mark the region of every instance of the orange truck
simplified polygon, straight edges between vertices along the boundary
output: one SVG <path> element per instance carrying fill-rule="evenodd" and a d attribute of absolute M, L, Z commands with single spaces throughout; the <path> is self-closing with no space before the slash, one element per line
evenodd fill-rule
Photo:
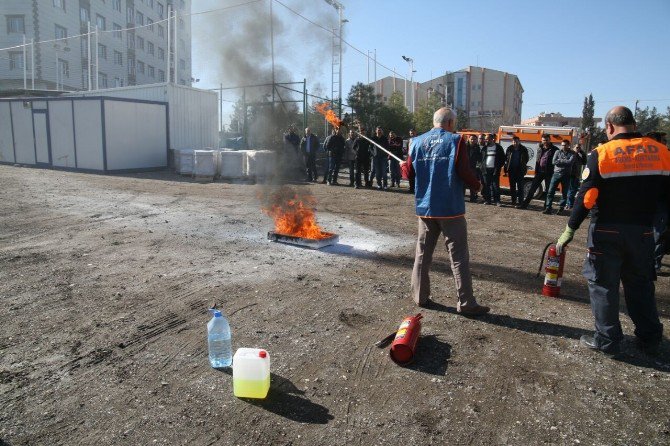
<path fill-rule="evenodd" d="M 567 139 L 572 144 L 578 143 L 579 133 L 578 128 L 572 127 L 525 126 L 519 125 L 513 125 L 511 126 L 500 126 L 497 133 L 497 142 L 502 146 L 505 152 L 512 143 L 512 138 L 515 136 L 519 137 L 521 144 L 527 148 L 529 153 L 528 170 L 525 176 L 524 186 L 524 196 L 527 196 L 530 189 L 535 170 L 537 155 L 542 136 L 545 135 L 549 136 L 552 143 L 558 147 L 562 141 Z M 500 187 L 509 189 L 509 178 L 501 172 Z M 544 183 L 538 190 L 534 198 L 541 196 L 543 192 Z"/>

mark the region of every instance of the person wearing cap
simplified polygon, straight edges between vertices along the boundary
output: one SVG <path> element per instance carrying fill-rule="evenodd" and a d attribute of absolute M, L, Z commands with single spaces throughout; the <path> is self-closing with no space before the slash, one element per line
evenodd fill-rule
<path fill-rule="evenodd" d="M 618 355 L 623 335 L 619 317 L 619 289 L 622 282 L 628 313 L 635 326 L 635 332 L 640 348 L 651 354 L 657 353 L 662 340 L 663 327 L 660 321 L 655 299 L 655 286 L 653 220 L 662 191 L 670 191 L 670 153 L 665 146 L 637 132 L 635 118 L 629 108 L 618 106 L 611 109 L 605 117 L 605 130 L 608 142 L 596 148 L 588 154 L 586 167 L 582 174 L 583 182 L 576 197 L 576 201 L 567 225 L 555 246 L 559 255 L 574 237 L 574 234 L 591 210 L 592 215 L 588 230 L 587 253 L 583 273 L 587 280 L 592 310 L 595 320 L 595 334 L 581 336 L 580 346 L 610 355 Z M 666 204 L 670 198 L 665 196 Z"/>
<path fill-rule="evenodd" d="M 429 274 L 434 250 L 440 235 L 444 235 L 458 297 L 457 313 L 466 315 L 477 316 L 489 313 L 489 307 L 479 305 L 473 294 L 472 279 L 470 270 L 465 213 L 464 185 L 479 192 L 481 185 L 470 168 L 463 137 L 453 132 L 457 114 L 449 108 L 444 107 L 437 110 L 433 116 L 434 129 L 412 139 L 407 163 L 412 166 L 407 168 L 415 173 L 415 207 L 418 218 L 418 235 L 415 258 L 411 282 L 411 291 L 414 301 L 420 306 L 430 306 L 430 281 Z"/>

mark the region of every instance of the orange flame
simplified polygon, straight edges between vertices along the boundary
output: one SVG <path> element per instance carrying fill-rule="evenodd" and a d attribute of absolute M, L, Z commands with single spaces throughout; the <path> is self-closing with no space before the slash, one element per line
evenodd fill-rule
<path fill-rule="evenodd" d="M 262 208 L 263 212 L 273 218 L 275 225 L 275 232 L 279 234 L 312 239 L 322 239 L 333 235 L 323 231 L 321 227 L 317 224 L 314 209 L 316 202 L 315 198 L 310 195 L 300 197 L 290 187 L 283 187 L 268 197 L 268 205 Z"/>
<path fill-rule="evenodd" d="M 329 109 L 327 103 L 317 103 L 315 106 L 316 110 L 323 115 L 330 124 L 336 128 L 338 128 L 342 125 L 342 121 L 336 116 L 332 109 Z"/>

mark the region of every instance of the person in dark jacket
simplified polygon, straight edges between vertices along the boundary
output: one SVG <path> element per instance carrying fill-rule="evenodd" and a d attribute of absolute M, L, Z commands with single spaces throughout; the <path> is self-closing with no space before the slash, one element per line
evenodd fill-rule
<path fill-rule="evenodd" d="M 561 142 L 561 149 L 555 152 L 553 159 L 554 170 L 549 187 L 546 194 L 544 214 L 551 214 L 552 210 L 554 195 L 560 183 L 562 198 L 559 204 L 559 209 L 556 215 L 560 215 L 564 209 L 567 201 L 569 182 L 574 162 L 575 154 L 571 149 L 569 140 L 565 140 Z"/>
<path fill-rule="evenodd" d="M 580 185 L 581 175 L 583 166 L 586 164 L 586 153 L 582 150 L 581 145 L 578 143 L 573 146 L 573 151 L 575 155 L 574 162 L 572 166 L 568 191 L 568 196 L 565 210 L 571 210 L 574 204 L 575 197 Z"/>
<path fill-rule="evenodd" d="M 316 154 L 319 149 L 319 138 L 311 132 L 311 130 L 308 126 L 305 130 L 305 136 L 301 139 L 300 146 L 301 152 L 302 152 L 306 168 L 306 177 L 305 181 L 311 181 L 316 182 L 318 177 L 316 165 Z"/>
<path fill-rule="evenodd" d="M 359 188 L 363 186 L 361 175 L 363 175 L 363 178 L 365 187 L 371 187 L 372 183 L 372 179 L 369 177 L 370 169 L 370 152 L 372 144 L 364 138 L 359 136 L 355 139 L 353 147 L 356 154 L 356 183 L 355 188 Z M 359 134 L 365 134 L 365 128 L 361 128 Z"/>
<path fill-rule="evenodd" d="M 371 150 L 374 166 L 374 171 L 377 183 L 377 189 L 382 190 L 388 190 L 388 177 L 387 173 L 388 169 L 388 154 L 383 150 L 373 144 Z M 381 127 L 376 127 L 375 134 L 371 139 L 377 144 L 388 150 L 388 138 L 385 136 Z"/>
<path fill-rule="evenodd" d="M 394 131 L 389 132 L 388 146 L 391 153 L 401 159 L 403 158 L 403 142 L 402 138 L 396 135 Z M 400 187 L 401 174 L 399 161 L 389 155 L 388 160 L 390 165 L 391 187 Z"/>
<path fill-rule="evenodd" d="M 323 181 L 331 185 L 337 185 L 340 166 L 345 148 L 345 140 L 341 133 L 340 128 L 333 128 L 332 134 L 329 137 L 323 144 L 328 156 L 328 164 L 326 176 Z"/>
<path fill-rule="evenodd" d="M 484 179 L 484 186 L 483 195 L 485 200 L 485 204 L 490 205 L 494 203 L 500 207 L 500 188 L 499 184 L 500 178 L 500 173 L 505 163 L 505 153 L 502 147 L 495 142 L 495 136 L 489 133 L 486 138 L 486 146 L 481 149 L 482 167 L 482 172 Z"/>
<path fill-rule="evenodd" d="M 553 163 L 553 157 L 558 148 L 552 144 L 549 136 L 544 134 L 541 138 L 541 143 L 536 157 L 535 174 L 529 193 L 521 204 L 517 205 L 517 208 L 522 209 L 526 209 L 537 190 L 544 181 L 545 186 L 545 190 L 549 190 L 549 184 L 552 177 L 554 168 Z"/>
<path fill-rule="evenodd" d="M 506 158 L 504 168 L 504 173 L 509 179 L 511 199 L 513 205 L 519 204 L 523 202 L 523 188 L 524 180 L 528 167 L 529 156 L 528 149 L 521 144 L 518 136 L 513 136 L 511 145 L 506 149 Z"/>
<path fill-rule="evenodd" d="M 483 183 L 483 179 L 481 169 L 481 148 L 478 143 L 476 135 L 470 135 L 466 143 L 466 150 L 468 154 L 469 158 L 469 166 L 473 171 L 480 183 Z M 476 203 L 478 194 L 477 191 L 470 187 L 470 202 Z"/>

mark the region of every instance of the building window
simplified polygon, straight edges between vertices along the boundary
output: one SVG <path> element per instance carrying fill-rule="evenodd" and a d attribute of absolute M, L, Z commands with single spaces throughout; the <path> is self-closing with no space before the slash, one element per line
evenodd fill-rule
<path fill-rule="evenodd" d="M 135 38 L 134 34 L 130 33 L 128 33 L 127 40 L 127 47 L 130 49 L 134 49 L 135 47 Z"/>
<path fill-rule="evenodd" d="M 69 78 L 69 65 L 68 61 L 62 59 L 58 59 L 58 68 L 61 79 L 68 78 Z"/>
<path fill-rule="evenodd" d="M 88 70 L 85 66 L 83 69 L 82 67 L 82 81 L 83 87 L 84 89 L 88 89 Z"/>
<path fill-rule="evenodd" d="M 154 55 L 154 44 L 152 42 L 148 41 L 147 42 L 147 46 L 148 52 L 149 54 Z"/>
<path fill-rule="evenodd" d="M 163 48 L 159 47 L 158 47 L 158 57 L 160 60 L 164 60 L 165 58 L 165 54 Z"/>
<path fill-rule="evenodd" d="M 148 73 L 149 77 L 154 78 L 155 76 L 155 71 L 154 67 L 149 65 L 147 68 L 148 69 Z"/>
<path fill-rule="evenodd" d="M 123 56 L 121 52 L 115 50 L 114 53 L 114 63 L 118 65 L 123 65 Z"/>
<path fill-rule="evenodd" d="M 121 0 L 112 0 L 112 5 L 113 9 L 117 11 L 117 12 L 121 12 Z"/>
<path fill-rule="evenodd" d="M 66 10 L 65 5 L 65 0 L 53 0 L 53 6 L 57 8 L 61 9 L 64 11 Z"/>
<path fill-rule="evenodd" d="M 23 53 L 24 52 L 20 52 L 10 51 L 9 54 L 9 66 L 10 70 L 17 70 L 22 69 L 24 68 Z"/>
<path fill-rule="evenodd" d="M 145 72 L 145 66 L 144 62 L 140 61 L 137 61 L 137 70 L 140 74 L 144 74 Z"/>
<path fill-rule="evenodd" d="M 157 31 L 158 35 L 160 38 L 164 38 L 164 30 L 163 26 L 159 24 L 158 26 L 157 24 Z"/>
<path fill-rule="evenodd" d="M 186 63 L 184 59 L 180 59 L 179 62 L 179 69 L 181 70 L 185 70 L 186 68 Z"/>
<path fill-rule="evenodd" d="M 165 82 L 165 72 L 162 70 L 158 70 L 158 80 L 161 82 Z"/>
<path fill-rule="evenodd" d="M 108 88 L 108 79 L 106 74 L 99 72 L 98 73 L 98 86 L 101 88 Z"/>
<path fill-rule="evenodd" d="M 106 46 L 102 44 L 98 44 L 98 57 L 106 60 L 107 58 L 107 48 Z"/>
<path fill-rule="evenodd" d="M 136 11 L 136 24 L 140 26 L 143 26 L 144 24 L 144 16 L 140 11 Z"/>
<path fill-rule="evenodd" d="M 130 24 L 134 23 L 134 9 L 131 7 L 127 7 L 127 23 L 131 23 Z"/>
<path fill-rule="evenodd" d="M 57 25 L 55 25 L 55 38 L 58 39 L 63 39 L 67 38 L 67 29 L 61 26 Z"/>
<path fill-rule="evenodd" d="M 124 85 L 124 80 L 123 78 L 115 77 L 114 80 L 114 87 L 123 87 Z"/>
<path fill-rule="evenodd" d="M 25 20 L 24 15 L 8 15 L 6 17 L 7 33 L 10 34 L 16 33 L 21 34 L 25 34 Z"/>
<path fill-rule="evenodd" d="M 113 29 L 114 31 L 112 36 L 118 39 L 122 39 L 122 27 L 119 25 L 115 23 L 113 23 Z"/>
<path fill-rule="evenodd" d="M 153 25 L 154 23 L 152 19 L 148 18 L 146 20 L 147 27 L 152 33 L 153 31 Z"/>
<path fill-rule="evenodd" d="M 180 85 L 184 85 L 185 87 L 186 83 L 184 79 L 180 79 L 179 83 Z"/>
<path fill-rule="evenodd" d="M 137 39 L 137 48 L 141 50 L 144 50 L 144 38 L 137 36 L 136 41 Z"/>
<path fill-rule="evenodd" d="M 83 7 L 81 7 L 80 10 L 80 21 L 83 23 L 88 23 L 90 20 L 90 13 L 88 9 Z"/>
<path fill-rule="evenodd" d="M 87 59 L 88 57 L 88 40 L 86 36 L 82 36 L 81 39 L 81 43 L 80 47 L 81 53 L 81 58 Z"/>
<path fill-rule="evenodd" d="M 158 14 L 161 19 L 164 19 L 164 7 L 162 3 L 158 2 L 157 3 L 157 10 Z"/>
<path fill-rule="evenodd" d="M 135 60 L 129 58 L 128 61 L 128 74 L 131 75 L 135 75 Z"/>
<path fill-rule="evenodd" d="M 103 31 L 106 30 L 106 18 L 98 14 L 96 14 L 96 25 L 98 28 L 98 29 Z"/>

